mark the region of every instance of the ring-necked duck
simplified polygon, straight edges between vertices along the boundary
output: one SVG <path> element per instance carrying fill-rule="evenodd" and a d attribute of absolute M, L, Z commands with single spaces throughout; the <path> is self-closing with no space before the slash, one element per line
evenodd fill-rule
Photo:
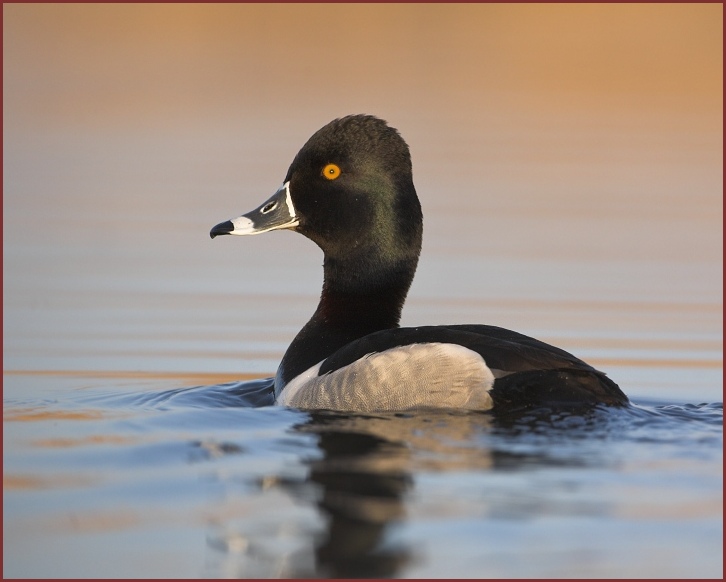
<path fill-rule="evenodd" d="M 296 155 L 279 190 L 254 211 L 214 226 L 209 236 L 257 234 L 278 229 L 293 229 L 315 242 L 324 251 L 324 283 L 317 311 L 292 341 L 277 370 L 274 386 L 277 403 L 298 408 L 361 411 L 401 410 L 428 407 L 486 410 L 595 404 L 624 405 L 629 401 L 617 385 L 602 373 L 568 352 L 516 332 L 489 325 L 453 325 L 398 328 L 401 311 L 418 263 L 422 237 L 422 213 L 414 186 L 409 148 L 397 131 L 380 119 L 367 115 L 353 115 L 334 120 L 316 132 Z"/>

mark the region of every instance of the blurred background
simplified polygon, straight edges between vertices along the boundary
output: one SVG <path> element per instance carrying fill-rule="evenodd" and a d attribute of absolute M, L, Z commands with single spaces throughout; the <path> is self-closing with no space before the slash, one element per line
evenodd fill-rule
<path fill-rule="evenodd" d="M 280 184 L 295 153 L 313 132 L 335 117 L 362 112 L 378 115 L 399 129 L 411 147 L 415 181 L 425 213 L 423 256 L 402 323 L 489 322 L 534 334 L 604 363 L 683 360 L 719 366 L 722 281 L 722 6 L 718 4 L 424 4 L 420 5 L 264 4 L 5 4 L 3 8 L 4 88 L 4 292 L 5 370 L 90 370 L 222 374 L 271 373 L 290 340 L 312 312 L 321 286 L 320 250 L 289 232 L 247 239 L 208 239 L 210 226 L 258 206 Z M 685 353 L 681 342 L 688 333 L 693 342 Z"/>
<path fill-rule="evenodd" d="M 3 525 L 5 577 L 520 577 L 718 577 L 723 571 L 722 323 L 723 257 L 723 4 L 4 4 L 3 9 Z M 272 375 L 289 343 L 315 309 L 322 282 L 322 252 L 293 232 L 209 240 L 210 227 L 256 207 L 279 187 L 295 154 L 313 132 L 337 116 L 373 113 L 398 128 L 411 147 L 415 182 L 425 215 L 422 259 L 403 314 L 403 325 L 489 322 L 559 345 L 608 373 L 634 402 L 634 407 L 585 418 L 562 414 L 508 425 L 487 414 L 428 413 L 371 417 L 314 415 L 279 407 L 243 408 L 228 389 L 209 385 Z"/>

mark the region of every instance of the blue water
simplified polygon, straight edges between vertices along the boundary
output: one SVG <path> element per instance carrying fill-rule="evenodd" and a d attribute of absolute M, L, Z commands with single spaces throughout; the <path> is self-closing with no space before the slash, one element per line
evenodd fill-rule
<path fill-rule="evenodd" d="M 137 382 L 66 378 L 67 390 L 58 391 L 58 378 L 7 375 L 4 431 L 6 475 L 32 475 L 28 482 L 6 483 L 4 511 L 5 576 L 338 577 L 625 577 L 717 577 L 722 567 L 722 404 L 638 399 L 624 409 L 601 408 L 578 414 L 542 410 L 511 416 L 452 411 L 373 414 L 309 413 L 264 404 L 270 380 L 149 391 Z M 54 397 L 37 400 L 11 395 L 43 391 L 43 386 L 55 386 Z"/>

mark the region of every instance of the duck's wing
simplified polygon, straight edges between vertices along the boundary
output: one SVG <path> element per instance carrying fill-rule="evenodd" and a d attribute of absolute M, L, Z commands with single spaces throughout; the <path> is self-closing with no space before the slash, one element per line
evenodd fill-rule
<path fill-rule="evenodd" d="M 496 379 L 490 393 L 497 411 L 513 411 L 541 406 L 590 406 L 599 403 L 611 405 L 627 405 L 628 399 L 618 386 L 603 373 L 566 351 L 531 337 L 499 327 L 484 325 L 450 325 L 392 329 L 379 331 L 348 344 L 326 359 L 321 365 L 319 374 L 335 371 L 367 355 L 406 345 L 422 343 L 445 343 L 461 345 L 479 354 Z"/>
<path fill-rule="evenodd" d="M 570 369 L 597 372 L 594 368 L 566 351 L 525 335 L 499 327 L 484 325 L 442 325 L 388 329 L 370 334 L 346 345 L 327 358 L 323 363 L 320 370 L 321 374 L 339 369 L 369 354 L 383 351 L 401 346 L 419 343 L 441 343 L 458 344 L 478 353 L 496 376 L 505 376 L 512 373 L 537 370 Z"/>

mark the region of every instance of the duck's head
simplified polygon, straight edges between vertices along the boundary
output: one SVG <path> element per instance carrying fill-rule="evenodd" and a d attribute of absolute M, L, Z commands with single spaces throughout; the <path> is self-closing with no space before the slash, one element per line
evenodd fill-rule
<path fill-rule="evenodd" d="M 413 185 L 411 160 L 408 146 L 396 130 L 374 116 L 352 115 L 331 122 L 316 132 L 296 155 L 279 190 L 256 209 L 237 218 L 216 225 L 209 234 L 213 238 L 218 235 L 251 235 L 279 229 L 290 229 L 299 232 L 315 242 L 324 251 L 326 266 L 350 264 L 376 263 L 380 266 L 407 263 L 415 268 L 421 246 L 422 220 L 420 205 Z"/>

